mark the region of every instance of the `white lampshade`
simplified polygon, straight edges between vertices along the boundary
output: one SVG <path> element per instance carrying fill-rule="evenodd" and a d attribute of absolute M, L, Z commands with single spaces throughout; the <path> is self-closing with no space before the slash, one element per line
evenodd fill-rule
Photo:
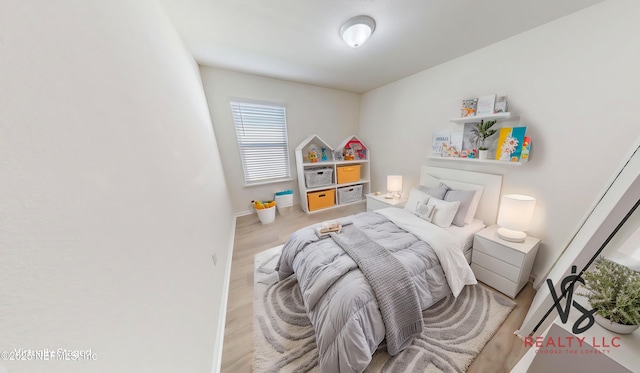
<path fill-rule="evenodd" d="M 403 181 L 401 175 L 388 175 L 387 178 L 387 189 L 388 195 L 386 198 L 400 199 L 402 190 Z"/>
<path fill-rule="evenodd" d="M 529 196 L 514 194 L 502 196 L 497 223 L 500 227 L 497 232 L 499 237 L 505 240 L 513 242 L 523 242 L 526 237 L 525 233 L 530 227 L 532 220 L 536 202 L 535 198 Z"/>
<path fill-rule="evenodd" d="M 402 191 L 402 187 L 403 181 L 402 175 L 390 175 L 388 176 L 387 177 L 387 191 L 392 192 L 400 192 Z"/>
<path fill-rule="evenodd" d="M 347 45 L 353 48 L 357 48 L 366 42 L 375 29 L 375 22 L 371 17 L 365 15 L 357 16 L 350 19 L 340 28 L 340 35 Z"/>

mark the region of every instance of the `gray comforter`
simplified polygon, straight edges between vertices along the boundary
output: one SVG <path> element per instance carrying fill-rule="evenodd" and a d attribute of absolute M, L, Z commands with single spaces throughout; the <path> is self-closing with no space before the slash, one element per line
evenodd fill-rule
<path fill-rule="evenodd" d="M 315 330 L 319 354 L 321 372 L 362 372 L 368 365 L 374 352 L 385 337 L 384 324 L 372 289 L 355 263 L 331 238 L 318 238 L 315 232 L 317 225 L 302 229 L 294 233 L 284 247 L 278 266 L 278 275 L 281 280 L 295 273 L 299 283 L 307 313 Z M 427 308 L 451 292 L 438 258 L 431 246 L 398 226 L 382 215 L 374 212 L 358 214 L 341 221 L 343 224 L 352 223 L 365 233 L 368 237 L 389 250 L 408 271 L 418 293 L 421 309 Z"/>

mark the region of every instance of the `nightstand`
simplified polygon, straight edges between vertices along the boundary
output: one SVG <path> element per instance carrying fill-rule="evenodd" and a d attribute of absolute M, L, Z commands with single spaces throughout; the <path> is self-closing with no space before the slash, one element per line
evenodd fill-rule
<path fill-rule="evenodd" d="M 516 243 L 503 240 L 497 236 L 498 225 L 494 225 L 475 233 L 474 240 L 471 267 L 477 279 L 512 298 L 516 296 L 523 287 L 527 283 L 540 242 L 538 238 L 527 236 L 523 243 Z"/>
<path fill-rule="evenodd" d="M 402 198 L 400 199 L 387 199 L 384 194 L 378 195 L 373 194 L 375 193 L 366 194 L 367 206 L 367 211 L 372 211 L 384 208 L 390 207 L 394 207 L 403 208 L 407 200 Z"/>

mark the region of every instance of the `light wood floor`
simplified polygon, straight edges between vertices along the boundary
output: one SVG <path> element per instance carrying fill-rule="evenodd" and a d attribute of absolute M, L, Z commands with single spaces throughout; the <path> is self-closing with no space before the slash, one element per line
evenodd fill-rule
<path fill-rule="evenodd" d="M 253 256 L 259 252 L 284 243 L 294 231 L 311 224 L 364 211 L 365 204 L 358 204 L 307 215 L 296 205 L 281 215 L 277 214 L 275 222 L 265 225 L 261 224 L 255 214 L 237 218 L 225 331 L 222 360 L 222 373 L 236 373 L 251 372 L 253 348 L 252 329 L 253 307 L 252 301 L 253 287 Z M 522 343 L 513 333 L 521 324 L 531 304 L 535 291 L 529 283 L 520 293 L 516 299 L 518 304 L 495 335 L 487 344 L 468 370 L 468 372 L 508 372 L 526 351 Z"/>

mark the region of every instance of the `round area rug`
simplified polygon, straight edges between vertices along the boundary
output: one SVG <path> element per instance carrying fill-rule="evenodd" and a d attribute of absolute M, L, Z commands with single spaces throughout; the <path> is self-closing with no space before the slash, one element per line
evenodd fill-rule
<path fill-rule="evenodd" d="M 423 312 L 424 330 L 420 337 L 414 339 L 413 344 L 392 358 L 387 352 L 384 343 L 378 348 L 366 372 L 464 372 L 504 321 L 516 304 L 510 299 L 481 285 L 466 286 L 457 299 L 450 295 Z M 319 372 L 314 330 L 306 314 L 297 280 L 294 275 L 282 281 L 278 281 L 275 269 L 281 250 L 281 246 L 260 253 L 255 257 L 254 288 L 254 320 L 253 324 L 254 346 L 253 372 Z"/>

